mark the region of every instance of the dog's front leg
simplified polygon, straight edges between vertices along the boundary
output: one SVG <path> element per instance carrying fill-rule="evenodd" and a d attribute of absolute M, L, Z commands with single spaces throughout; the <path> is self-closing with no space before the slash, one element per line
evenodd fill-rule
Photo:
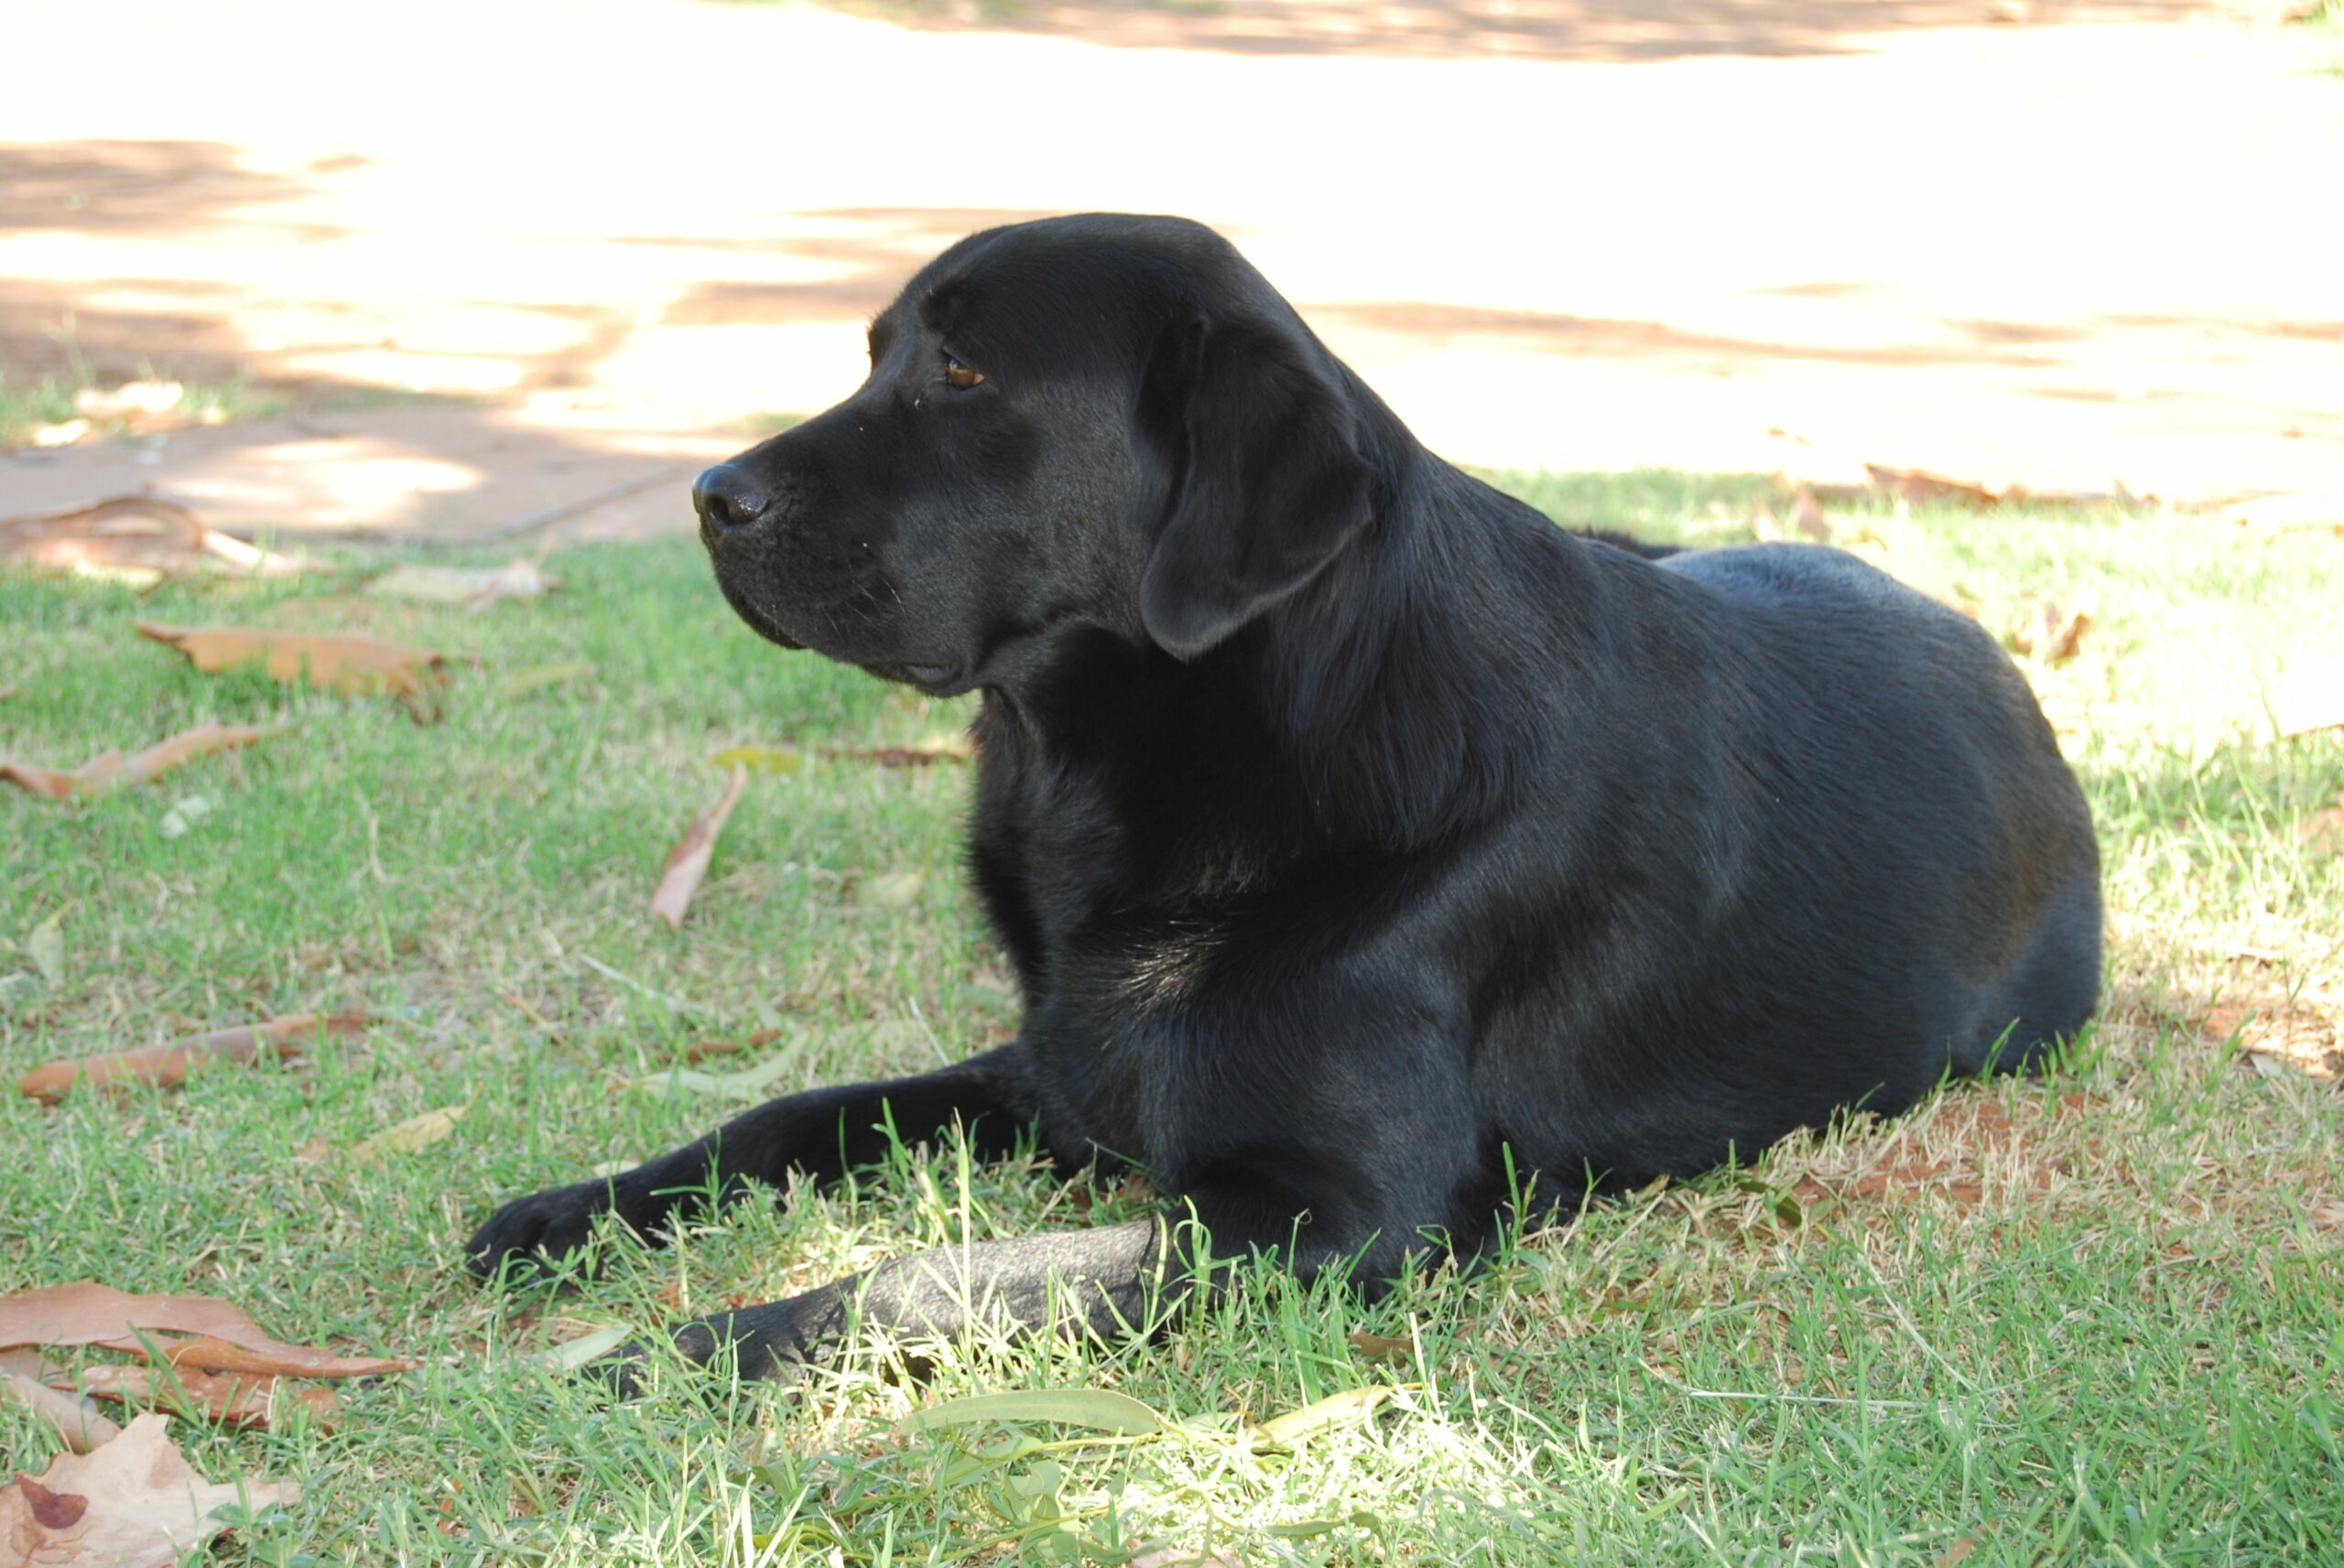
<path fill-rule="evenodd" d="M 1188 1276 L 1167 1244 L 1171 1228 L 1160 1215 L 1102 1227 L 962 1244 L 912 1254 L 785 1300 L 689 1323 L 673 1336 L 676 1347 L 688 1360 L 703 1364 L 730 1349 L 743 1379 L 785 1378 L 834 1352 L 856 1323 L 922 1337 L 953 1338 L 982 1324 L 1015 1331 L 1095 1335 L 1107 1339 L 1150 1332 L 1186 1290 Z M 634 1392 L 640 1379 L 641 1352 L 628 1349 L 602 1367 L 623 1394 Z"/>
<path fill-rule="evenodd" d="M 779 1188 L 793 1172 L 827 1183 L 884 1156 L 892 1135 L 906 1143 L 934 1138 L 959 1122 L 982 1154 L 1006 1154 L 1036 1114 L 1021 1048 L 1015 1042 L 934 1072 L 910 1077 L 816 1090 L 778 1098 L 743 1114 L 701 1140 L 615 1176 L 544 1191 L 505 1205 L 475 1233 L 467 1246 L 466 1265 L 483 1279 L 536 1271 L 584 1245 L 599 1215 L 611 1211 L 635 1233 L 656 1246 L 676 1207 L 713 1195 L 719 1203 L 738 1200 L 754 1182 Z"/>

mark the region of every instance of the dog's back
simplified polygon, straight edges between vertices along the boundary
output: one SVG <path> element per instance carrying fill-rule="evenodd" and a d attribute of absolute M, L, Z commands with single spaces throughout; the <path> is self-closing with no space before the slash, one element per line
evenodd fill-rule
<path fill-rule="evenodd" d="M 1989 636 L 1959 615 L 1840 551 L 1787 544 L 1678 553 L 1653 564 L 1588 551 L 1616 614 L 1676 629 L 1656 683 L 1639 678 L 1593 721 L 1586 744 L 1607 748 L 1608 795 L 1592 811 L 1617 837 L 1604 850 L 1639 870 L 1618 877 L 1600 911 L 1572 866 L 1556 865 L 1557 919 L 1557 985 L 1543 988 L 1513 1049 L 1579 1090 L 1548 1098 L 1546 1154 L 1632 1181 L 1750 1155 L 1796 1126 L 1819 1124 L 1839 1106 L 1902 1110 L 1947 1074 L 2026 1066 L 2088 1018 L 2099 992 L 2100 911 L 2097 852 L 2086 803 L 2023 678 Z M 1506 1112 L 1514 1137 L 1525 1119 L 1511 1065 L 1479 1097 Z M 1616 983 L 1580 985 L 1591 961 Z"/>

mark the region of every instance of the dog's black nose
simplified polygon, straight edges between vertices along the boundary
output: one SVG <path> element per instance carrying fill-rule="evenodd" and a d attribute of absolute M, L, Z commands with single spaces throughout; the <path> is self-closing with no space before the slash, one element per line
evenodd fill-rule
<path fill-rule="evenodd" d="M 741 469 L 730 463 L 711 467 L 698 477 L 692 491 L 693 504 L 701 523 L 702 539 L 711 544 L 723 534 L 754 524 L 769 508 L 772 494 Z"/>

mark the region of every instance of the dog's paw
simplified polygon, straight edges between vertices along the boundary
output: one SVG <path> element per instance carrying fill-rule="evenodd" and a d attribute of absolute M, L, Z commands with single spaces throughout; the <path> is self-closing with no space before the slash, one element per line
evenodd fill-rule
<path fill-rule="evenodd" d="M 542 1277 L 591 1238 L 596 1218 L 610 1206 L 611 1190 L 607 1182 L 591 1181 L 537 1193 L 505 1205 L 475 1232 L 466 1247 L 466 1266 L 472 1274 L 485 1281 L 519 1282 Z"/>
<path fill-rule="evenodd" d="M 578 1368 L 574 1378 L 598 1397 L 610 1402 L 629 1402 L 645 1395 L 661 1377 L 684 1379 L 679 1386 L 702 1401 L 716 1403 L 753 1383 L 793 1385 L 808 1367 L 805 1347 L 794 1334 L 785 1331 L 777 1338 L 742 1320 L 748 1314 L 730 1314 L 687 1323 L 673 1330 L 665 1347 L 632 1341 Z M 772 1314 L 773 1307 L 753 1310 Z"/>

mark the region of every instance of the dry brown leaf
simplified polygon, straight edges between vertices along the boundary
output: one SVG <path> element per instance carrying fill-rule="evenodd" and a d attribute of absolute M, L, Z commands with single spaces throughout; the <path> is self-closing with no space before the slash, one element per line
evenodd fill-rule
<path fill-rule="evenodd" d="M 1785 529 L 1771 509 L 1761 506 L 1751 517 L 1749 525 L 1753 540 L 1763 543 L 1781 542 L 1786 535 Z"/>
<path fill-rule="evenodd" d="M 120 1429 L 89 1400 L 50 1388 L 29 1374 L 0 1367 L 0 1400 L 13 1400 L 27 1406 L 56 1430 L 71 1452 L 85 1454 L 119 1433 Z"/>
<path fill-rule="evenodd" d="M 2064 610 L 2055 601 L 2031 601 L 2005 639 L 2013 651 L 2040 658 L 2043 662 L 2055 665 L 2068 662 L 2079 654 L 2083 638 L 2094 622 L 2090 614 L 2080 609 Z"/>
<path fill-rule="evenodd" d="M 714 846 L 746 783 L 747 772 L 737 766 L 731 770 L 723 794 L 715 806 L 697 816 L 682 839 L 670 850 L 659 882 L 649 903 L 650 912 L 667 924 L 672 931 L 679 928 L 689 906 L 711 860 Z"/>
<path fill-rule="evenodd" d="M 198 756 L 251 744 L 278 732 L 271 728 L 208 724 L 179 733 L 125 760 L 119 749 L 110 749 L 79 769 L 69 772 L 19 763 L 0 763 L 0 778 L 54 801 L 103 794 L 115 787 L 140 784 Z"/>
<path fill-rule="evenodd" d="M 123 1403 L 161 1407 L 170 1413 L 246 1427 L 272 1425 L 295 1405 L 306 1411 L 312 1423 L 329 1423 L 341 1406 L 332 1390 L 282 1382 L 273 1372 L 215 1374 L 195 1369 L 192 1356 L 185 1366 L 175 1361 L 169 1375 L 148 1366 L 100 1365 L 88 1368 L 80 1375 L 81 1388 L 89 1394 Z"/>
<path fill-rule="evenodd" d="M 131 757 L 123 768 L 120 783 L 128 785 L 143 784 L 197 757 L 250 745 L 280 732 L 277 729 L 256 726 L 227 726 L 207 724 L 181 732 Z"/>
<path fill-rule="evenodd" d="M 444 655 L 369 638 L 330 634 L 283 633 L 254 628 L 179 628 L 138 622 L 136 630 L 186 654 L 203 673 L 218 673 L 258 661 L 268 676 L 284 685 L 305 681 L 344 695 L 385 693 L 407 697 L 419 695 L 425 686 L 444 679 Z"/>
<path fill-rule="evenodd" d="M 1218 1550 L 1201 1553 L 1186 1548 L 1166 1547 L 1141 1553 L 1130 1559 L 1126 1568 L 1246 1568 L 1242 1560 L 1229 1552 Z"/>
<path fill-rule="evenodd" d="M 0 701 L 5 701 L 15 697 L 18 692 L 20 688 L 16 683 L 0 683 Z"/>
<path fill-rule="evenodd" d="M 88 1281 L 0 1296 L 0 1348 L 31 1346 L 90 1346 L 146 1355 L 150 1343 L 175 1365 L 208 1370 L 284 1373 L 330 1378 L 379 1375 L 412 1369 L 420 1363 L 399 1357 L 353 1357 L 272 1340 L 235 1304 L 216 1298 L 170 1295 L 134 1296 Z M 170 1333 L 193 1336 L 184 1340 L 164 1337 Z"/>
<path fill-rule="evenodd" d="M 1979 1538 L 1966 1535 L 1957 1539 L 1938 1560 L 1933 1568 L 1957 1568 L 1975 1552 L 1980 1543 Z"/>
<path fill-rule="evenodd" d="M 187 506 L 153 494 L 125 494 L 66 512 L 0 519 L 0 558 L 42 569 L 107 575 L 145 574 L 148 582 L 165 576 L 208 570 L 271 577 L 320 569 L 318 564 L 300 557 L 264 550 L 209 527 Z"/>
<path fill-rule="evenodd" d="M 1864 466 L 1874 488 L 1913 504 L 1957 504 L 1982 510 L 2000 505 L 2002 498 L 1986 488 L 1919 470 L 1903 470 L 1868 463 Z"/>
<path fill-rule="evenodd" d="M 973 752 L 965 742 L 914 747 L 884 747 L 869 748 L 823 747 L 818 749 L 819 754 L 828 759 L 862 762 L 890 769 L 914 768 L 945 762 L 966 762 L 972 759 Z"/>
<path fill-rule="evenodd" d="M 1792 499 L 1792 524 L 1800 535 L 1813 542 L 1823 544 L 1830 544 L 1833 535 L 1829 521 L 1819 503 L 1809 489 L 1802 487 Z"/>
<path fill-rule="evenodd" d="M 228 1505 L 255 1509 L 298 1501 L 298 1485 L 244 1478 L 233 1484 L 208 1484 L 197 1474 L 168 1437 L 168 1417 L 146 1412 L 89 1455 L 61 1454 L 38 1477 L 21 1475 L 0 1489 L 0 1546 L 15 1568 L 172 1568 L 184 1554 L 229 1527 L 212 1516 Z"/>
<path fill-rule="evenodd" d="M 1355 1331 L 1347 1336 L 1349 1344 L 1362 1356 L 1373 1359 L 1411 1364 L 1416 1359 L 1416 1345 L 1410 1338 L 1377 1335 L 1362 1331 Z"/>
<path fill-rule="evenodd" d="M 414 1153 L 446 1141 L 471 1108 L 470 1100 L 462 1105 L 441 1108 L 409 1118 L 350 1147 L 345 1157 L 355 1162 L 367 1162 L 389 1153 Z"/>
<path fill-rule="evenodd" d="M 79 769 L 69 772 L 24 763 L 0 762 L 0 778 L 50 800 L 59 801 L 106 793 L 114 787 L 123 765 L 123 753 L 117 749 L 109 749 Z"/>
<path fill-rule="evenodd" d="M 708 1040 L 688 1046 L 676 1058 L 680 1064 L 692 1065 L 716 1056 L 732 1054 L 768 1044 L 782 1038 L 787 1032 L 779 1029 L 765 1029 L 743 1037 Z"/>
<path fill-rule="evenodd" d="M 182 1082 L 197 1063 L 210 1059 L 247 1063 L 256 1060 L 264 1045 L 275 1045 L 279 1055 L 298 1055 L 296 1044 L 320 1031 L 331 1036 L 361 1031 L 372 1022 L 365 1012 L 347 1011 L 331 1015 L 298 1014 L 259 1024 L 220 1030 L 166 1045 L 49 1062 L 23 1075 L 16 1083 L 20 1094 L 51 1104 L 59 1103 L 76 1083 L 96 1086 L 129 1081 L 170 1087 Z"/>

